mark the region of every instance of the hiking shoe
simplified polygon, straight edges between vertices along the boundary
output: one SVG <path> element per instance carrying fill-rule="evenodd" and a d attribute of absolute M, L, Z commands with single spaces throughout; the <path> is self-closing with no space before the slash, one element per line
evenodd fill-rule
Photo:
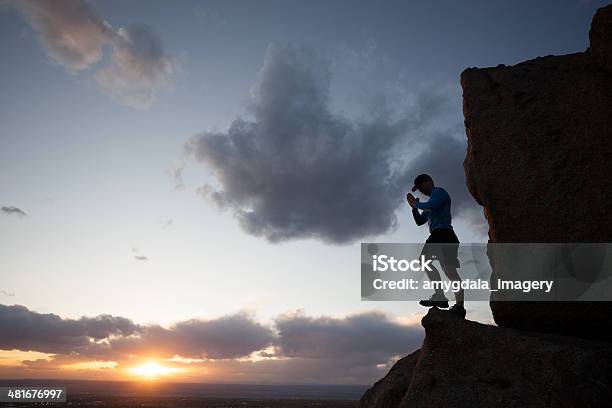
<path fill-rule="evenodd" d="M 465 319 L 466 313 L 466 309 L 461 305 L 455 304 L 448 310 L 451 312 L 457 315 L 463 319 Z"/>
<path fill-rule="evenodd" d="M 448 301 L 444 295 L 438 295 L 434 294 L 428 299 L 419 301 L 420 305 L 427 307 L 429 307 L 448 308 L 450 306 L 449 305 Z"/>

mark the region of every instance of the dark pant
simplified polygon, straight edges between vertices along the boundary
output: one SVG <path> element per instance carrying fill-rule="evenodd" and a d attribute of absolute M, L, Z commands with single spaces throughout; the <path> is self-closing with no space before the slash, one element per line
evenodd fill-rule
<path fill-rule="evenodd" d="M 451 281 L 462 281 L 457 271 L 460 266 L 458 255 L 459 241 L 456 235 L 452 229 L 439 229 L 433 231 L 423 247 L 422 254 L 428 259 L 437 259 L 440 263 L 445 274 Z M 427 275 L 431 281 L 441 281 L 440 275 L 436 267 L 431 264 L 431 270 L 427 270 Z M 456 304 L 463 306 L 464 302 L 464 292 L 461 288 L 455 295 Z M 442 290 L 438 289 L 436 293 L 443 296 Z"/>
<path fill-rule="evenodd" d="M 426 241 L 421 254 L 426 256 L 428 258 L 438 259 L 442 266 L 447 265 L 454 266 L 456 269 L 460 267 L 458 256 L 459 241 L 456 235 L 452 229 L 435 229 L 430 235 Z"/>

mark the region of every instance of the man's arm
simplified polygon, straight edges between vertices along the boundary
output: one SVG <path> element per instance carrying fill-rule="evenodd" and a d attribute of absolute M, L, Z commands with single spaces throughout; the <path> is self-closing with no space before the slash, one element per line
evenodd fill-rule
<path fill-rule="evenodd" d="M 443 203 L 446 198 L 447 194 L 445 194 L 441 189 L 437 189 L 432 192 L 431 198 L 427 202 L 423 202 L 417 201 L 414 205 L 414 207 L 423 210 L 429 211 L 433 211 L 437 209 Z"/>
<path fill-rule="evenodd" d="M 416 207 L 412 207 L 412 214 L 416 224 L 420 226 L 424 224 L 428 221 L 427 217 L 425 213 L 419 213 L 419 211 Z"/>
<path fill-rule="evenodd" d="M 420 211 L 415 207 L 415 205 L 419 200 L 414 197 L 411 193 L 407 193 L 407 200 L 409 204 L 412 208 L 412 212 L 415 223 L 419 226 L 425 224 L 428 220 L 428 218 L 426 214 L 422 214 L 418 212 Z"/>

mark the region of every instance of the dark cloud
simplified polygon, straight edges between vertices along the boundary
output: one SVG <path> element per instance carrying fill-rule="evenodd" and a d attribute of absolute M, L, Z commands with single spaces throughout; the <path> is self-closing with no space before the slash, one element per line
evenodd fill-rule
<path fill-rule="evenodd" d="M 63 319 L 59 316 L 54 314 L 42 314 L 31 311 L 25 307 L 17 305 L 11 306 L 0 305 L 0 349 L 10 350 L 17 349 L 26 351 L 30 350 L 49 353 L 66 354 L 73 352 L 85 351 L 92 340 L 99 340 L 114 335 L 124 336 L 133 334 L 137 331 L 138 327 L 126 318 L 103 315 L 94 318 L 68 319 Z"/>
<path fill-rule="evenodd" d="M 24 217 L 27 216 L 27 213 L 21 209 L 17 207 L 11 206 L 2 206 L 1 209 L 2 212 L 8 215 L 12 215 L 20 217 Z"/>
<path fill-rule="evenodd" d="M 417 348 L 423 337 L 421 326 L 398 324 L 383 314 L 374 312 L 358 314 L 340 318 L 307 316 L 302 313 L 292 313 L 279 316 L 272 325 L 264 325 L 241 313 L 208 320 L 194 319 L 179 322 L 169 327 L 154 325 L 138 325 L 123 317 L 104 315 L 91 318 L 65 319 L 57 315 L 36 313 L 22 306 L 0 306 L 0 349 L 44 352 L 52 354 L 50 359 L 28 361 L 23 364 L 32 369 L 58 369 L 61 365 L 92 361 L 113 361 L 124 367 L 132 366 L 134 362 L 149 358 L 170 359 L 176 356 L 188 359 L 195 359 L 195 363 L 179 363 L 191 368 L 211 368 L 230 379 L 238 373 L 255 378 L 276 381 L 346 382 L 361 383 L 380 377 L 398 356 L 407 354 Z M 257 360 L 244 359 L 254 354 Z"/>
<path fill-rule="evenodd" d="M 391 356 L 401 354 L 418 347 L 422 340 L 422 331 L 420 327 L 403 325 L 390 320 L 384 314 L 377 312 L 371 312 L 348 316 L 344 318 L 320 317 L 314 318 L 299 313 L 281 316 L 275 321 L 279 333 L 278 352 L 281 356 L 308 358 L 320 358 L 345 359 L 352 355 L 363 356 L 367 359 L 371 359 L 374 364 L 386 362 Z"/>
<path fill-rule="evenodd" d="M 175 63 L 165 52 L 159 37 L 153 29 L 144 25 L 133 25 L 123 28 L 116 28 L 96 14 L 92 7 L 84 0 L 20 0 L 11 2 L 21 13 L 37 33 L 40 44 L 50 58 L 70 71 L 75 72 L 90 68 L 102 60 L 104 47 L 108 45 L 111 49 L 110 62 L 96 71 L 93 77 L 102 87 L 128 105 L 141 108 L 149 106 L 154 98 L 154 92 L 158 85 L 162 84 L 172 75 L 176 68 Z"/>
<path fill-rule="evenodd" d="M 461 163 L 456 168 L 455 158 L 465 153 L 465 145 L 455 141 L 453 134 L 460 126 L 460 101 L 456 87 L 425 86 L 414 93 L 414 98 L 399 111 L 382 100 L 370 118 L 352 121 L 331 111 L 329 94 L 331 74 L 329 61 L 308 47 L 270 45 L 248 106 L 248 118 L 237 117 L 226 132 L 207 131 L 190 138 L 186 145 L 187 155 L 208 166 L 216 179 L 217 186 L 206 184 L 199 189 L 200 193 L 220 207 L 231 209 L 243 229 L 248 233 L 275 242 L 299 238 L 313 238 L 341 244 L 393 231 L 397 225 L 396 209 L 405 204 L 405 195 L 417 168 L 425 167 L 432 175 L 463 175 Z M 466 190 L 465 180 L 460 179 L 456 188 Z M 413 162 L 413 158 L 423 149 L 426 153 Z M 458 205 L 468 204 L 464 198 L 457 197 Z M 442 148 L 439 152 L 433 148 L 434 143 Z"/>
<path fill-rule="evenodd" d="M 210 320 L 200 320 L 196 319 L 180 322 L 167 329 L 159 326 L 147 326 L 138 337 L 112 339 L 111 344 L 113 351 L 124 354 L 142 354 L 147 351 L 156 355 L 168 358 L 178 355 L 185 358 L 227 359 L 245 357 L 272 344 L 275 337 L 271 329 L 256 322 L 243 313 Z"/>
<path fill-rule="evenodd" d="M 235 358 L 249 355 L 253 352 L 265 348 L 274 341 L 274 333 L 271 329 L 256 322 L 246 314 L 237 314 L 213 320 L 205 321 L 195 319 L 181 322 L 171 328 L 182 341 L 187 350 L 191 350 L 201 356 L 214 359 Z"/>
<path fill-rule="evenodd" d="M 198 358 L 221 359 L 245 357 L 272 344 L 276 338 L 272 329 L 261 324 L 244 314 L 232 315 L 210 320 L 193 319 L 180 322 L 168 328 L 155 325 L 137 325 L 130 320 L 122 317 L 103 315 L 91 318 L 64 319 L 54 314 L 41 314 L 18 305 L 10 306 L 0 305 L 0 349 L 10 350 L 14 349 L 36 351 L 55 354 L 68 354 L 107 359 L 111 358 L 126 359 L 131 355 L 154 355 L 159 357 L 170 358 L 177 355 L 187 358 Z"/>

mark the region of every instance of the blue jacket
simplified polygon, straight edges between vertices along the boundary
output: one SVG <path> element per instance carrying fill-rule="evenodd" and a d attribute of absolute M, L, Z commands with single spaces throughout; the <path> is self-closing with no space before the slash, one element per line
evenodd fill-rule
<path fill-rule="evenodd" d="M 441 187 L 433 187 L 430 199 L 426 202 L 421 202 L 417 200 L 412 210 L 413 216 L 417 225 L 422 225 L 428 223 L 430 233 L 437 229 L 452 229 L 451 220 L 451 199 L 448 193 Z M 424 210 L 420 214 L 418 209 Z"/>

